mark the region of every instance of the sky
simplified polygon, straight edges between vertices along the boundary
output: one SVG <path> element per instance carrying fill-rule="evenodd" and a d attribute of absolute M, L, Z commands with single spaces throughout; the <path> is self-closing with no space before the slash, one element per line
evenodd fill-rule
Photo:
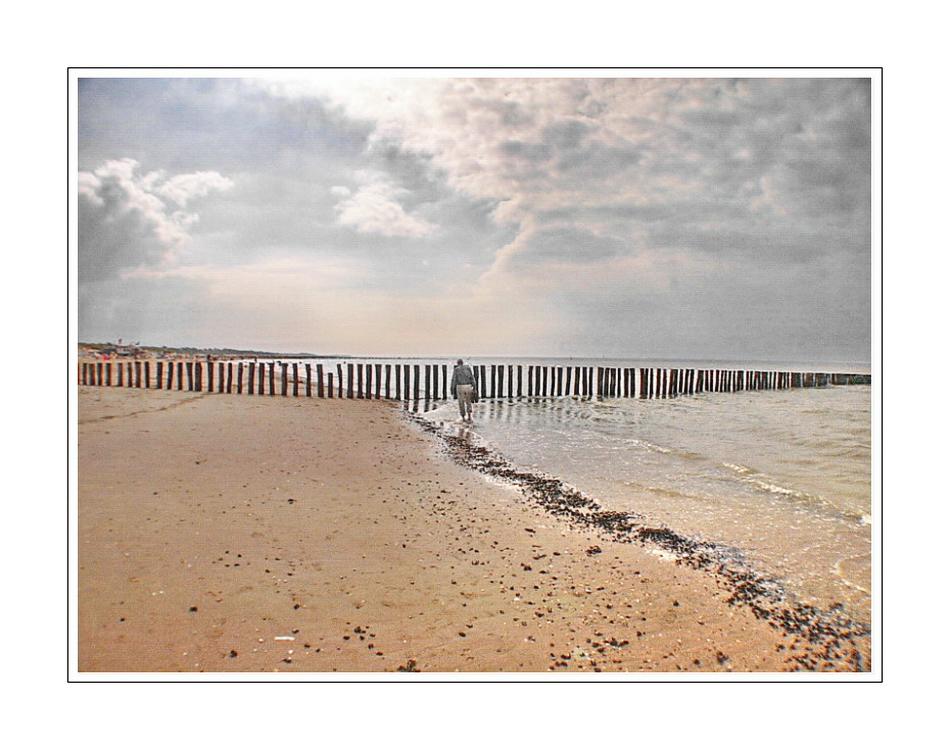
<path fill-rule="evenodd" d="M 75 219 L 79 342 L 138 341 L 145 345 L 232 348 L 361 356 L 519 356 L 870 363 L 872 340 L 872 88 L 869 78 L 663 77 L 519 77 L 515 75 L 394 77 L 388 71 L 263 71 L 247 77 L 144 77 L 137 71 L 77 79 Z"/>

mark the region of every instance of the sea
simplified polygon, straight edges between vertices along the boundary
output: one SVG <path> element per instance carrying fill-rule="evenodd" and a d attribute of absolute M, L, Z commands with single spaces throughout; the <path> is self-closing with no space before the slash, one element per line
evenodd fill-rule
<path fill-rule="evenodd" d="M 842 608 L 856 621 L 871 625 L 876 513 L 872 465 L 873 385 L 842 385 L 815 388 L 694 394 L 665 399 L 560 397 L 484 400 L 475 405 L 472 426 L 462 425 L 455 402 L 432 404 L 421 415 L 446 429 L 492 448 L 518 467 L 558 478 L 597 501 L 602 508 L 636 513 L 650 523 L 663 525 L 679 534 L 731 548 L 747 565 L 780 582 L 786 592 L 800 602 L 825 609 Z M 523 360 L 524 364 L 619 367 L 679 367 L 843 373 L 869 373 L 868 365 L 809 363 L 632 362 L 613 360 Z"/>
<path fill-rule="evenodd" d="M 475 406 L 473 425 L 462 424 L 455 401 L 408 402 L 405 406 L 445 431 L 493 449 L 518 468 L 558 478 L 597 502 L 603 509 L 635 513 L 646 523 L 663 526 L 683 536 L 712 543 L 731 551 L 743 564 L 777 582 L 788 595 L 803 604 L 844 611 L 855 621 L 871 626 L 874 615 L 872 592 L 879 541 L 876 531 L 880 502 L 873 437 L 877 411 L 873 384 L 681 395 L 671 398 L 531 397 L 482 400 Z M 870 374 L 868 364 L 815 362 L 731 362 L 499 357 L 465 359 L 470 364 L 501 364 L 573 367 L 642 367 Z M 453 359 L 378 359 L 393 364 L 447 364 L 450 373 Z M 374 362 L 369 357 L 350 360 L 321 360 L 330 372 L 337 362 Z"/>

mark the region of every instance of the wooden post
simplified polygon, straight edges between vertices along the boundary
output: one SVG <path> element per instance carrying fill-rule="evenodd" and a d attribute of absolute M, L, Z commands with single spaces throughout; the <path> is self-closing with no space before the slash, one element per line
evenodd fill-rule
<path fill-rule="evenodd" d="M 420 383 L 421 379 L 420 372 L 420 365 L 416 364 L 413 367 L 413 379 L 412 400 L 416 401 L 419 400 Z"/>
<path fill-rule="evenodd" d="M 353 396 L 354 367 L 353 363 L 347 363 L 347 385 L 346 390 L 347 398 L 353 399 Z"/>
<path fill-rule="evenodd" d="M 382 368 L 382 364 L 375 364 L 375 398 L 380 400 L 381 396 Z"/>
<path fill-rule="evenodd" d="M 329 399 L 334 397 L 334 377 L 332 372 L 327 374 L 328 381 L 327 384 L 327 391 Z"/>
<path fill-rule="evenodd" d="M 324 385 L 324 375 L 322 362 L 316 365 L 317 391 L 317 396 L 320 398 L 324 398 L 325 394 Z M 330 395 L 332 396 L 332 391 Z"/>
<path fill-rule="evenodd" d="M 385 366 L 385 387 L 386 399 L 391 398 L 392 372 L 392 365 L 388 363 Z"/>

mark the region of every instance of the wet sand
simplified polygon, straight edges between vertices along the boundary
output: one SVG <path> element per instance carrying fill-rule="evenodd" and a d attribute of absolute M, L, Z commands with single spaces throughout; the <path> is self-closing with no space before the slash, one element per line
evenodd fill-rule
<path fill-rule="evenodd" d="M 73 539 L 78 560 L 78 671 L 83 672 L 525 673 L 690 672 L 770 673 L 805 669 L 846 671 L 867 666 L 863 643 L 802 628 L 763 605 L 761 585 L 713 568 L 657 531 L 641 535 L 598 515 L 596 505 L 547 483 L 540 490 L 503 473 L 503 464 L 457 437 L 431 433 L 387 402 L 247 396 L 79 387 L 78 522 Z"/>

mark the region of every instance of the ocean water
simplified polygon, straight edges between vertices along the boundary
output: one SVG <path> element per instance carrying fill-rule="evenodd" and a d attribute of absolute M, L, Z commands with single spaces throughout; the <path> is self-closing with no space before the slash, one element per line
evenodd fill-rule
<path fill-rule="evenodd" d="M 532 398 L 483 401 L 476 405 L 473 427 L 460 426 L 455 402 L 430 405 L 424 417 L 493 448 L 520 467 L 556 476 L 596 500 L 606 509 L 632 511 L 679 533 L 733 548 L 745 563 L 777 579 L 795 599 L 825 608 L 841 605 L 858 621 L 871 623 L 872 541 L 874 526 L 872 494 L 872 386 L 853 386 L 700 394 L 667 399 L 603 398 Z M 827 372 L 861 372 L 835 367 L 821 370 Z"/>

